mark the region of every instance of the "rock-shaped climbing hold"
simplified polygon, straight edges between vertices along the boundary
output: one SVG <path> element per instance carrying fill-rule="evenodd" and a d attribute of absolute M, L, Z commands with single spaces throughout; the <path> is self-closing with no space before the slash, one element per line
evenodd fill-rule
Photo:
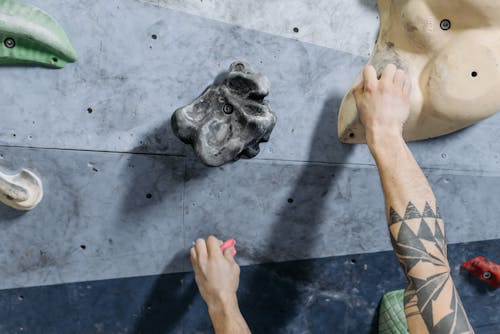
<path fill-rule="evenodd" d="M 34 65 L 38 65 L 55 68 L 63 68 L 68 62 L 75 62 L 77 58 L 76 53 L 71 44 L 65 32 L 56 21 L 43 11 L 31 5 L 22 3 L 14 0 L 1 0 L 0 5 L 0 65 L 15 65 L 19 64 Z"/>
<path fill-rule="evenodd" d="M 43 189 L 41 181 L 36 175 L 29 171 L 23 169 L 20 173 L 12 175 L 0 172 L 0 201 L 9 206 L 21 210 L 31 210 L 39 204 L 43 196 Z"/>
<path fill-rule="evenodd" d="M 184 142 L 192 145 L 197 155 L 208 166 L 219 166 L 243 156 L 253 159 L 259 152 L 259 143 L 268 141 L 276 122 L 276 117 L 268 104 L 264 99 L 269 93 L 270 85 L 269 80 L 264 75 L 255 72 L 247 62 L 237 61 L 230 66 L 226 79 L 220 84 L 215 83 L 209 86 L 194 102 L 175 111 L 172 117 L 172 127 L 176 135 Z"/>

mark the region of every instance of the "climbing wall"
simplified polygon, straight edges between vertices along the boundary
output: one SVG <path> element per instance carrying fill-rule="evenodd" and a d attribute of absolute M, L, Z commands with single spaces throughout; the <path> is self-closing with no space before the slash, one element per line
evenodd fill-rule
<path fill-rule="evenodd" d="M 238 241 L 238 262 L 243 265 L 240 298 L 243 311 L 255 333 L 372 333 L 376 327 L 378 301 L 385 292 L 404 287 L 406 281 L 392 252 L 384 215 L 383 196 L 374 162 L 365 146 L 342 145 L 337 139 L 337 113 L 342 97 L 367 60 L 378 31 L 378 14 L 374 1 L 364 0 L 239 0 L 191 0 L 179 1 L 157 0 L 29 0 L 59 20 L 78 53 L 79 61 L 61 70 L 17 67 L 0 68 L 1 115 L 0 130 L 0 166 L 4 169 L 30 168 L 43 178 L 45 198 L 32 212 L 22 213 L 0 205 L 0 333 L 211 333 L 207 311 L 195 287 L 187 254 L 194 239 L 214 234 L 222 239 L 233 237 Z M 498 225 L 500 189 L 500 114 L 460 132 L 433 141 L 412 143 L 411 148 L 434 188 L 445 220 L 452 272 L 467 311 L 478 333 L 500 333 L 499 295 L 459 270 L 460 263 L 479 254 L 500 262 L 500 229 Z M 174 109 L 189 103 L 236 59 L 245 59 L 270 78 L 272 85 L 269 100 L 279 120 L 269 143 L 263 144 L 258 158 L 210 169 L 197 162 L 192 152 L 173 135 L 169 121 Z"/>

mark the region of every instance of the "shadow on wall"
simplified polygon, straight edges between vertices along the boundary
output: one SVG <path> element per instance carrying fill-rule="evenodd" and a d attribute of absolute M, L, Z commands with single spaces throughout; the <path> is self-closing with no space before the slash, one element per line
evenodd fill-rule
<path fill-rule="evenodd" d="M 285 332 L 290 321 L 297 317 L 303 308 L 304 297 L 299 290 L 299 286 L 318 285 L 315 281 L 315 274 L 304 267 L 297 267 L 296 270 L 283 272 L 273 272 L 282 280 L 293 282 L 285 287 L 273 286 L 271 282 L 265 283 L 256 275 L 248 280 L 244 287 L 245 292 L 240 294 L 240 302 L 242 311 L 247 320 L 252 331 L 256 333 L 276 333 Z M 307 164 L 304 168 L 298 180 L 289 196 L 289 203 L 295 199 L 303 197 L 303 187 L 312 181 L 321 178 L 321 182 L 315 182 L 316 187 L 314 197 L 294 204 L 294 208 L 286 207 L 280 212 L 272 230 L 271 240 L 267 248 L 263 249 L 261 254 L 265 258 L 277 251 L 276 244 L 281 249 L 287 242 L 287 236 L 300 236 L 300 243 L 294 247 L 300 247 L 300 254 L 306 256 L 310 254 L 322 223 L 321 213 L 326 205 L 326 195 L 330 190 L 335 180 L 335 175 L 342 167 L 338 165 L 330 167 L 323 175 L 318 175 L 318 166 Z M 321 156 L 324 156 L 324 138 L 331 138 L 332 133 L 336 133 L 337 123 L 335 110 L 339 107 L 342 97 L 335 96 L 328 99 L 325 103 L 320 117 L 315 129 L 309 156 L 309 161 L 322 161 Z M 337 156 L 335 160 L 341 163 L 348 157 L 353 147 L 349 145 L 339 145 L 341 156 Z M 347 315 L 347 305 L 339 304 L 338 309 L 339 315 L 342 314 L 340 321 Z M 338 282 L 336 289 L 343 290 L 345 282 Z M 296 216 L 307 217 L 307 221 L 297 221 Z M 267 289 L 276 289 L 268 292 Z"/>
<path fill-rule="evenodd" d="M 377 0 L 358 0 L 358 2 L 362 5 L 366 7 L 374 12 L 378 12 L 377 4 Z"/>
<path fill-rule="evenodd" d="M 132 154 L 128 157 L 128 162 L 122 171 L 122 174 L 127 177 L 125 181 L 128 185 L 128 190 L 125 197 L 122 200 L 122 211 L 126 216 L 132 212 L 140 212 L 146 210 L 153 205 L 157 205 L 162 198 L 168 194 L 182 192 L 184 171 L 179 162 L 175 161 L 176 157 L 161 154 L 149 153 L 147 152 L 157 152 L 166 151 L 166 148 L 162 146 L 162 142 L 161 138 L 171 131 L 170 120 L 169 120 L 142 138 L 139 146 L 132 150 Z M 168 189 L 163 188 L 161 184 L 166 182 L 165 177 L 167 177 L 169 185 Z"/>
<path fill-rule="evenodd" d="M 0 203 L 0 216 L 3 222 L 5 220 L 7 221 L 14 220 L 26 214 L 28 212 L 26 211 L 22 211 L 11 208 L 8 206 L 2 203 Z"/>
<path fill-rule="evenodd" d="M 161 275 L 156 281 L 146 301 L 141 309 L 141 313 L 132 333 L 157 333 L 161 334 L 166 333 L 178 332 L 186 313 L 196 298 L 200 299 L 193 273 L 187 273 L 179 274 L 179 284 L 176 289 L 172 289 L 172 286 L 169 280 L 163 279 Z M 179 262 L 184 262 L 186 256 L 186 251 L 181 249 L 165 268 L 169 268 Z"/>
<path fill-rule="evenodd" d="M 133 212 L 137 213 L 147 209 L 153 205 L 158 205 L 165 194 L 165 190 L 158 189 L 157 185 L 162 175 L 175 175 L 179 173 L 179 164 L 172 163 L 176 157 L 158 154 L 144 153 L 151 152 L 165 151 L 165 148 L 159 147 L 165 134 L 172 131 L 170 116 L 165 123 L 142 138 L 139 146 L 135 148 L 128 161 L 126 174 L 130 179 L 128 192 L 122 203 L 122 209 L 125 215 L 129 215 Z M 141 309 L 141 313 L 132 333 L 171 333 L 177 331 L 190 307 L 197 298 L 200 303 L 200 296 L 192 272 L 180 274 L 178 289 L 173 290 L 169 280 L 158 277 Z M 187 249 L 181 249 L 164 268 L 163 272 L 171 272 L 173 268 L 178 268 L 184 264 L 189 255 Z M 182 165 L 182 175 L 172 178 L 173 185 L 167 190 L 168 193 L 182 193 L 185 181 L 185 160 Z M 191 175 L 191 178 L 206 177 L 210 175 L 211 168 L 207 168 L 206 173 Z M 189 146 L 187 156 L 183 156 L 184 159 L 196 159 L 192 150 Z M 227 75 L 226 71 L 217 76 L 215 83 L 224 79 Z M 148 169 L 136 167 L 144 164 L 145 159 L 149 167 L 154 167 Z M 150 170 L 151 174 L 145 174 L 144 170 Z"/>
<path fill-rule="evenodd" d="M 161 136 L 165 136 L 165 134 L 172 131 L 169 118 L 169 120 L 142 138 L 140 145 L 134 149 L 128 159 L 128 162 L 122 172 L 127 178 L 128 190 L 122 201 L 122 212 L 126 215 L 135 212 L 141 212 L 147 210 L 152 206 L 157 205 L 169 194 L 175 194 L 182 193 L 184 184 L 184 178 L 185 168 L 182 159 L 187 157 L 179 157 L 163 154 L 151 153 L 166 150 L 158 145 L 162 145 Z M 168 181 L 169 186 L 167 190 L 163 185 Z"/>
<path fill-rule="evenodd" d="M 314 271 L 309 266 L 288 267 L 285 271 L 273 266 L 264 266 L 267 271 L 264 276 L 260 270 L 248 275 L 243 267 L 239 296 L 242 311 L 254 333 L 277 333 L 286 331 L 287 326 L 304 310 L 304 299 L 318 299 L 322 296 L 303 296 L 308 286 L 319 286 Z M 303 198 L 303 187 L 315 180 L 315 194 L 311 200 L 298 201 L 282 210 L 272 228 L 270 243 L 260 252 L 259 257 L 265 258 L 277 251 L 276 246 L 287 244 L 286 236 L 295 235 L 300 237 L 301 243 L 296 245 L 304 255 L 310 254 L 322 223 L 322 212 L 326 204 L 326 195 L 331 189 L 337 173 L 341 168 L 341 163 L 346 160 L 354 146 L 338 144 L 336 155 L 340 165 L 330 166 L 305 165 L 293 189 L 289 195 L 290 200 Z M 197 324 L 209 324 L 208 314 L 198 312 L 206 309 L 198 292 L 192 273 L 185 273 L 180 280 L 179 290 L 168 291 L 160 276 L 143 307 L 144 311 L 136 324 L 134 333 L 169 333 L 177 330 L 194 316 Z M 335 112 L 338 108 L 342 97 L 334 96 L 326 101 L 314 133 L 309 155 L 310 161 L 321 161 L 324 156 L 325 139 L 336 137 L 337 116 Z M 331 319 L 340 322 L 348 322 L 349 301 L 338 301 L 328 323 L 334 325 Z M 331 293 L 327 289 L 344 292 L 349 284 L 348 280 L 338 280 L 325 286 L 325 293 Z M 181 262 L 189 254 L 182 249 L 173 260 Z M 280 282 L 288 282 L 285 284 L 274 284 L 265 278 L 278 277 Z M 174 310 L 164 310 L 162 305 L 178 305 Z M 308 218 L 299 221 L 296 216 Z M 313 309 L 321 310 L 319 303 Z M 202 325 L 202 332 L 208 328 Z M 135 175 L 140 179 L 145 176 Z M 317 175 L 320 169 L 322 175 Z M 319 177 L 322 182 L 317 182 Z"/>
<path fill-rule="evenodd" d="M 157 189 L 158 180 L 164 175 L 174 175 L 177 171 L 178 165 L 171 162 L 174 156 L 163 154 L 157 152 L 167 152 L 169 148 L 167 142 L 163 139 L 171 132 L 171 136 L 180 142 L 173 133 L 171 122 L 171 118 L 175 110 L 173 110 L 165 122 L 140 139 L 139 146 L 132 150 L 132 154 L 129 159 L 127 166 L 128 171 L 124 172 L 127 177 L 132 176 L 128 180 L 130 187 L 123 202 L 123 210 L 126 214 L 146 209 L 150 206 L 157 204 L 157 200 L 152 200 L 153 198 L 160 199 L 165 190 L 161 190 Z M 184 187 L 185 178 L 183 170 L 183 177 L 171 179 L 175 183 L 166 191 L 170 193 L 177 193 Z M 184 152 L 181 157 L 192 159 L 197 159 L 191 145 L 183 144 L 185 148 Z M 219 73 L 216 77 L 211 85 L 221 84 L 226 79 L 229 72 L 226 70 Z M 145 159 L 149 160 L 153 167 L 160 166 L 149 170 L 153 173 L 144 174 L 144 168 L 135 168 L 144 163 Z M 204 89 L 193 101 L 200 97 L 205 91 Z M 206 178 L 209 174 L 211 169 L 207 168 L 208 172 L 204 174 Z"/>

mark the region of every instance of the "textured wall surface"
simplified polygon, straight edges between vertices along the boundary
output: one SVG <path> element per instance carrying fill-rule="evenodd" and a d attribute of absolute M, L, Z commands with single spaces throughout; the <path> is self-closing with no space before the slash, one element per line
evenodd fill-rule
<path fill-rule="evenodd" d="M 30 0 L 61 22 L 79 55 L 79 62 L 60 70 L 14 67 L 0 68 L 0 95 L 2 99 L 0 130 L 0 166 L 7 171 L 27 167 L 42 176 L 46 195 L 38 208 L 25 214 L 0 206 L 0 329 L 8 333 L 17 331 L 51 333 L 132 333 L 143 327 L 145 333 L 210 332 L 202 304 L 192 285 L 176 288 L 190 268 L 187 253 L 194 239 L 212 234 L 237 238 L 240 264 L 249 265 L 241 290 L 247 298 L 256 285 L 254 276 L 270 280 L 281 276 L 273 271 L 260 277 L 262 263 L 303 260 L 306 266 L 323 266 L 323 256 L 332 260 L 332 272 L 353 254 L 364 254 L 367 266 L 381 267 L 379 275 L 335 287 L 335 308 L 321 302 L 308 304 L 307 291 L 326 295 L 332 283 L 323 285 L 292 270 L 294 263 L 285 266 L 290 273 L 265 292 L 269 303 L 277 302 L 281 314 L 301 314 L 297 321 L 264 316 L 245 306 L 257 329 L 301 333 L 329 333 L 327 312 L 339 312 L 348 323 L 337 332 L 364 333 L 357 323 L 369 334 L 378 299 L 387 291 L 405 284 L 391 251 L 385 221 L 382 191 L 374 163 L 366 147 L 343 145 L 336 140 L 337 114 L 341 99 L 368 58 L 379 25 L 374 1 L 256 0 L 234 1 Z M 448 242 L 463 245 L 453 248 L 456 267 L 468 255 L 484 255 L 499 262 L 500 132 L 500 114 L 461 132 L 431 141 L 412 143 L 411 148 L 432 183 L 445 218 Z M 270 102 L 279 120 L 269 142 L 262 144 L 259 157 L 218 168 L 208 168 L 195 161 L 193 153 L 173 135 L 168 120 L 175 109 L 190 102 L 236 59 L 246 59 L 271 80 Z M 178 298 L 182 290 L 190 297 L 179 303 L 197 311 L 179 315 L 172 304 L 159 303 L 176 315 L 163 319 L 160 312 L 147 316 L 148 298 Z M 462 278 L 461 288 L 470 306 L 475 299 L 498 301 L 498 296 Z M 500 333 L 500 318 L 485 311 L 474 315 L 473 325 L 490 327 L 484 333 Z M 98 298 L 106 298 L 103 308 L 114 307 L 124 311 L 109 315 L 114 322 L 103 323 L 89 309 Z M 60 292 L 60 301 L 47 305 L 55 309 L 41 319 L 33 305 Z M 297 303 L 313 307 L 288 309 L 280 302 L 287 291 L 303 291 Z M 350 299 L 354 291 L 371 302 L 358 305 L 369 313 L 357 312 Z M 76 330 L 60 321 L 69 307 Z M 385 262 L 393 263 L 394 275 L 382 274 Z M 378 289 L 363 288 L 370 280 L 382 280 Z M 97 292 L 91 290 L 95 280 L 107 280 Z M 39 291 L 39 299 L 28 300 L 28 291 Z M 144 291 L 133 290 L 128 284 L 145 285 Z M 157 292 L 154 287 L 156 279 L 166 283 Z M 177 320 L 200 328 L 178 326 Z M 336 280 L 352 280 L 339 274 Z M 107 283 L 118 286 L 109 291 Z"/>

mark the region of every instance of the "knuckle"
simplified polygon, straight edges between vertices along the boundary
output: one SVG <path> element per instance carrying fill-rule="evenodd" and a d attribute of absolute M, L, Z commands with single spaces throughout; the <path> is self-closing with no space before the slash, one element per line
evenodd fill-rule
<path fill-rule="evenodd" d="M 391 63 L 390 63 L 386 65 L 386 69 L 396 69 L 396 68 L 395 64 Z"/>
<path fill-rule="evenodd" d="M 365 88 L 365 91 L 372 92 L 376 90 L 377 86 L 375 83 L 371 82 L 367 84 Z"/>
<path fill-rule="evenodd" d="M 381 82 L 380 82 L 379 86 L 379 90 L 383 92 L 389 91 L 388 90 L 392 87 L 390 87 L 391 85 L 384 81 L 383 81 Z"/>

